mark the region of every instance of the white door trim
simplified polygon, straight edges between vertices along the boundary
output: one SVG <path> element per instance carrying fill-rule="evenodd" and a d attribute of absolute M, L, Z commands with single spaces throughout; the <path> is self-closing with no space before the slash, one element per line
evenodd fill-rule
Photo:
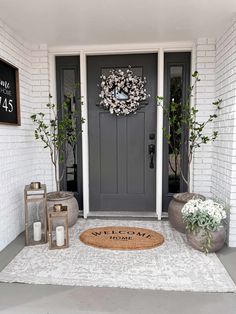
<path fill-rule="evenodd" d="M 87 108 L 88 110 L 87 101 L 87 69 L 86 54 L 82 51 L 81 50 L 80 57 L 80 72 L 81 88 L 82 102 L 83 104 L 81 110 L 82 117 L 85 121 L 85 122 L 82 126 L 82 160 L 83 166 L 82 164 L 83 182 L 83 212 L 84 218 L 87 218 L 87 216 L 89 212 L 89 180 L 89 147 L 88 124 L 88 115 Z"/>
<path fill-rule="evenodd" d="M 156 145 L 156 196 L 156 211 L 158 219 L 159 220 L 161 219 L 162 213 L 162 185 L 163 179 L 162 181 L 163 171 L 163 110 L 161 106 L 157 106 L 157 127 L 156 132 L 157 136 Z M 157 76 L 158 74 L 157 81 L 157 90 L 158 96 L 163 97 L 164 95 L 164 49 L 160 48 L 158 52 L 158 67 Z"/>
<path fill-rule="evenodd" d="M 151 53 L 158 53 L 158 59 L 157 86 L 158 96 L 163 96 L 164 90 L 164 52 L 180 52 L 188 51 L 192 52 L 192 61 L 191 70 L 194 70 L 195 60 L 195 46 L 193 42 L 169 42 L 171 43 L 166 43 L 127 45 L 112 45 L 90 46 L 77 46 L 53 47 L 49 49 L 49 60 L 50 82 L 50 91 L 53 96 L 54 103 L 56 103 L 56 79 L 55 58 L 56 56 L 71 55 L 76 55 L 80 56 L 80 68 L 81 90 L 82 99 L 83 103 L 82 108 L 82 116 L 85 120 L 85 122 L 82 126 L 82 158 L 83 182 L 84 218 L 87 218 L 89 211 L 89 144 L 88 132 L 87 91 L 87 56 L 92 55 L 116 54 Z M 156 213 L 160 221 L 162 212 L 162 153 L 160 154 L 156 154 Z M 163 152 L 162 130 L 163 122 L 163 111 L 161 107 L 157 107 L 157 124 L 156 135 L 157 133 L 156 148 L 156 152 Z M 190 178 L 192 171 L 192 166 L 190 169 Z"/>

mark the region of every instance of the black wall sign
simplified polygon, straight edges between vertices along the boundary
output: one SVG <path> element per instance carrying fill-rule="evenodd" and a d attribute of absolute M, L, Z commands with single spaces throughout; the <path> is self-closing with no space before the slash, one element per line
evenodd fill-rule
<path fill-rule="evenodd" d="M 18 125 L 20 125 L 20 113 L 19 92 L 19 73 L 17 68 L 7 62 L 0 59 L 0 123 Z"/>

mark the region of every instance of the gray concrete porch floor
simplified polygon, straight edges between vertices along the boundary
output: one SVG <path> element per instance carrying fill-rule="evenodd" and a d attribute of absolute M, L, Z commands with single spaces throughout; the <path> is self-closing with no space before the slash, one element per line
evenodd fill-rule
<path fill-rule="evenodd" d="M 176 292 L 111 288 L 76 287 L 44 285 L 12 284 L 0 283 L 0 313 L 11 314 L 72 314 L 76 313 L 97 314 L 114 313 L 119 314 L 123 313 L 138 314 L 167 314 L 171 313 L 182 314 L 222 314 L 236 314 L 236 294 L 230 293 L 204 293 Z M 236 249 L 224 247 L 218 254 L 218 256 L 233 279 L 236 283 Z M 20 235 L 16 240 L 0 253 L 0 270 L 2 270 L 9 262 L 24 246 L 24 236 Z"/>

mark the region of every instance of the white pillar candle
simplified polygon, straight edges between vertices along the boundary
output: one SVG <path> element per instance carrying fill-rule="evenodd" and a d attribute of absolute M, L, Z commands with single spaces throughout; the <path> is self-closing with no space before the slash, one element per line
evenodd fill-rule
<path fill-rule="evenodd" d="M 63 226 L 60 226 L 56 227 L 56 245 L 59 246 L 63 246 L 64 244 L 64 228 Z"/>
<path fill-rule="evenodd" d="M 33 225 L 33 233 L 34 241 L 40 241 L 41 239 L 41 222 L 34 222 Z"/>

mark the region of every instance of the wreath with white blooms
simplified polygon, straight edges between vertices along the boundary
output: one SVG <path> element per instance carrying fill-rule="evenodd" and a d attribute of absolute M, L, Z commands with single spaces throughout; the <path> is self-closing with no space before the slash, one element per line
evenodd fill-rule
<path fill-rule="evenodd" d="M 101 75 L 101 91 L 99 95 L 101 99 L 100 104 L 103 108 L 109 110 L 111 114 L 120 115 L 128 115 L 131 113 L 135 113 L 139 107 L 141 101 L 145 101 L 150 95 L 146 91 L 144 87 L 146 83 L 146 77 L 142 78 L 134 74 L 130 67 L 125 71 L 118 69 L 111 70 L 109 76 Z"/>

